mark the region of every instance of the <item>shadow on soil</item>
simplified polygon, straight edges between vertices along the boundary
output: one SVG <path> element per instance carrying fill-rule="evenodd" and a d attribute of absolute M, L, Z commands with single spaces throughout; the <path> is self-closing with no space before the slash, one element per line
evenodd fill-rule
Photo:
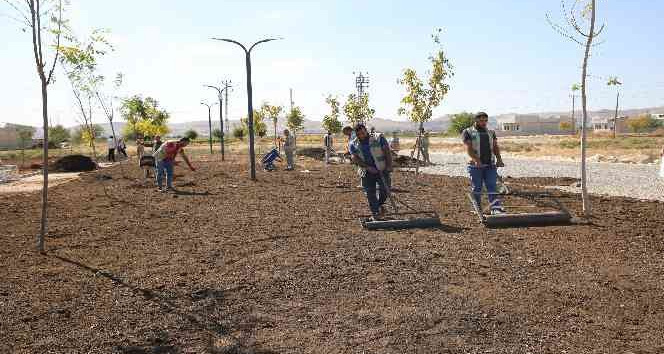
<path fill-rule="evenodd" d="M 183 308 L 165 295 L 163 291 L 157 291 L 140 287 L 127 282 L 119 277 L 106 270 L 96 268 L 68 258 L 54 254 L 46 254 L 51 257 L 89 272 L 96 277 L 103 277 L 109 280 L 114 284 L 131 290 L 134 294 L 154 303 L 168 313 L 175 313 L 198 330 L 208 333 L 207 353 L 244 354 L 279 354 L 274 351 L 243 346 L 236 338 L 231 335 L 231 329 L 221 324 L 206 318 L 204 314 L 200 314 Z M 113 348 L 112 353 L 131 354 L 183 353 L 181 349 L 176 345 L 169 344 L 170 338 L 167 331 L 162 331 L 142 345 L 118 345 Z M 194 302 L 209 299 L 219 300 L 223 299 L 225 290 L 201 289 L 191 293 L 188 300 Z M 258 328 L 259 324 L 254 323 L 249 326 Z M 243 322 L 243 326 L 247 326 L 247 322 Z"/>

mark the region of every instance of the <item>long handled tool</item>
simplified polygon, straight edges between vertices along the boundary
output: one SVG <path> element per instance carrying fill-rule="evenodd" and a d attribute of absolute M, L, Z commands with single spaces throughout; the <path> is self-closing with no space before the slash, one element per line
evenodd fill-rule
<path fill-rule="evenodd" d="M 364 217 L 359 220 L 363 227 L 370 230 L 389 229 L 427 228 L 438 227 L 442 226 L 438 215 L 434 210 L 424 211 L 417 210 L 395 197 L 391 191 L 391 186 L 387 183 L 383 173 L 379 171 L 379 175 L 388 200 L 392 208 L 392 212 L 382 215 L 383 220 L 376 220 L 371 217 Z M 406 211 L 400 211 L 399 208 L 400 205 L 408 210 Z"/>

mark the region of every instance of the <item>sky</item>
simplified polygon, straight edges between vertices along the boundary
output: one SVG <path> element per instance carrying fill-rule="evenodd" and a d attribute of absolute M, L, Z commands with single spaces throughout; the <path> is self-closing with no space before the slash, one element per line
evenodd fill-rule
<path fill-rule="evenodd" d="M 125 97 L 137 94 L 154 97 L 171 115 L 172 123 L 207 119 L 207 110 L 200 101 L 216 102 L 216 91 L 202 86 L 232 80 L 234 87 L 229 96 L 229 119 L 238 119 L 247 113 L 245 58 L 243 51 L 233 44 L 216 41 L 211 37 L 232 38 L 247 44 L 266 37 L 280 37 L 284 39 L 259 45 L 252 53 L 253 104 L 256 108 L 263 102 L 288 106 L 290 88 L 296 105 L 301 106 L 307 119 L 320 120 L 329 111 L 324 98 L 331 94 L 342 98 L 355 91 L 353 72 L 367 72 L 371 80 L 368 92 L 377 117 L 402 120 L 396 113 L 405 90 L 396 83 L 404 68 L 415 68 L 421 76 L 426 74 L 429 56 L 435 49 L 430 36 L 436 28 L 443 28 L 442 44 L 454 67 L 455 76 L 450 80 L 451 90 L 433 117 L 465 111 L 487 111 L 490 115 L 571 110 L 570 85 L 580 81 L 583 48 L 557 34 L 546 22 L 545 14 L 549 12 L 555 21 L 562 22 L 560 0 L 463 1 L 441 0 L 382 1 L 374 0 L 301 1 L 201 0 L 195 2 L 176 0 L 142 0 L 86 1 L 72 0 L 66 15 L 77 35 L 83 39 L 95 28 L 109 29 L 114 51 L 100 59 L 100 71 L 109 77 L 121 71 L 125 78 L 123 86 L 116 95 Z M 599 0 L 598 19 L 607 26 L 601 37 L 603 43 L 594 50 L 590 64 L 589 109 L 612 109 L 615 104 L 615 89 L 605 86 L 608 76 L 618 76 L 623 83 L 621 105 L 627 108 L 664 106 L 664 36 L 660 35 L 664 1 L 639 0 L 627 1 Z M 12 8 L 0 1 L 0 83 L 0 121 L 38 126 L 41 122 L 40 86 L 32 55 L 31 38 L 11 18 Z M 58 70 L 56 83 L 50 87 L 49 110 L 52 124 L 75 125 L 79 119 L 66 77 Z M 104 117 L 98 110 L 93 117 L 95 122 L 104 123 Z"/>

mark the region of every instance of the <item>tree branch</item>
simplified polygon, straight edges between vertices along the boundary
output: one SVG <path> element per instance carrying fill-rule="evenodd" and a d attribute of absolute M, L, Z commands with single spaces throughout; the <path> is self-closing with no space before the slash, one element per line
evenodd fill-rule
<path fill-rule="evenodd" d="M 62 27 L 62 0 L 59 0 L 58 7 L 59 14 L 58 17 L 58 28 L 56 36 L 56 54 L 53 60 L 53 64 L 49 73 L 47 80 L 47 85 L 50 84 L 60 52 L 60 43 Z"/>

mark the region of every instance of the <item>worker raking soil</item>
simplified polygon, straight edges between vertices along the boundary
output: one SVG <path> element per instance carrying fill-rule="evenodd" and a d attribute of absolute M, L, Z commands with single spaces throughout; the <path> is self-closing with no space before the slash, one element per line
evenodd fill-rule
<path fill-rule="evenodd" d="M 185 137 L 177 141 L 169 141 L 160 146 L 158 150 L 154 154 L 156 166 L 156 177 L 159 191 L 163 192 L 168 191 L 174 191 L 173 184 L 173 180 L 175 160 L 176 156 L 179 154 L 187 164 L 191 171 L 195 171 L 196 170 L 190 162 L 188 158 L 185 154 L 184 149 L 189 143 L 190 139 Z M 163 189 L 163 180 L 164 172 L 166 173 L 167 183 L 167 188 Z"/>
<path fill-rule="evenodd" d="M 366 194 L 373 220 L 378 220 L 382 219 L 384 212 L 383 205 L 387 199 L 391 182 L 390 175 L 392 168 L 392 159 L 390 150 L 387 140 L 381 135 L 370 135 L 363 124 L 357 124 L 354 130 L 356 134 L 356 138 L 350 143 L 349 150 L 353 161 L 358 167 L 358 173 L 361 179 L 361 183 Z M 378 197 L 377 194 L 377 185 L 378 187 Z"/>

